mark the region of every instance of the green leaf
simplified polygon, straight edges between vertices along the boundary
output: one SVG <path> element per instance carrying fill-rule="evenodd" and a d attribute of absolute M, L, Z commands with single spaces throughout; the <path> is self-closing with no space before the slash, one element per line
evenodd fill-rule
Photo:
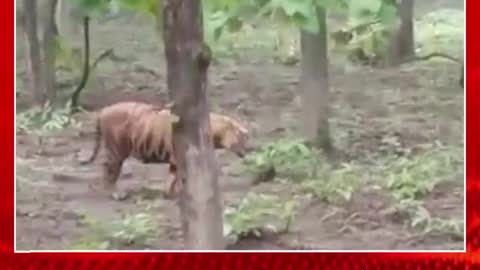
<path fill-rule="evenodd" d="M 242 28 L 243 24 L 243 22 L 238 18 L 229 18 L 227 22 L 228 31 L 232 32 L 236 32 L 240 30 Z"/>
<path fill-rule="evenodd" d="M 224 27 L 225 27 L 226 23 L 229 19 L 228 14 L 222 11 L 217 11 L 212 13 L 211 10 L 204 8 L 204 29 L 207 41 L 216 41 L 220 37 Z"/>
<path fill-rule="evenodd" d="M 369 19 L 373 18 L 377 15 L 379 11 L 382 6 L 382 0 L 351 0 L 350 3 L 349 7 L 349 11 L 350 17 L 362 19 L 368 18 Z"/>
<path fill-rule="evenodd" d="M 381 22 L 386 25 L 391 25 L 396 21 L 397 17 L 397 9 L 395 5 L 390 4 L 383 2 L 381 7 L 378 13 L 378 16 Z"/>
<path fill-rule="evenodd" d="M 317 33 L 319 30 L 319 26 L 318 19 L 316 15 L 317 14 L 313 14 L 305 16 L 304 14 L 297 13 L 292 16 L 292 21 L 301 29 L 311 33 Z"/>
<path fill-rule="evenodd" d="M 158 11 L 159 11 L 159 1 L 157 0 L 112 0 L 118 2 L 118 6 L 125 9 L 133 11 L 142 13 L 149 16 L 156 16 Z"/>
<path fill-rule="evenodd" d="M 318 32 L 318 21 L 316 13 L 315 5 L 314 1 L 310 0 L 279 0 L 275 1 L 272 1 L 271 6 L 274 13 L 274 19 L 285 23 L 292 22 L 298 27 L 306 31 L 314 33 Z"/>
<path fill-rule="evenodd" d="M 303 156 L 307 156 L 311 154 L 311 152 L 309 148 L 304 144 L 300 143 L 301 144 L 297 144 L 299 145 L 297 146 L 299 150 Z"/>
<path fill-rule="evenodd" d="M 68 0 L 70 5 L 81 8 L 84 12 L 90 16 L 99 16 L 104 14 L 108 12 L 110 8 L 111 5 L 110 5 L 109 1 L 103 0 Z"/>
<path fill-rule="evenodd" d="M 317 6 L 322 7 L 330 11 L 346 11 L 348 8 L 348 0 L 315 0 L 314 2 Z"/>

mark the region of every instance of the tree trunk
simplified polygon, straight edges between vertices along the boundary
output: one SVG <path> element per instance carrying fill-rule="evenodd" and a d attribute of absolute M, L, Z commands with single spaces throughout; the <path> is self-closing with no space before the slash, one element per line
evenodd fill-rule
<path fill-rule="evenodd" d="M 330 137 L 329 124 L 328 120 L 329 116 L 329 97 L 328 62 L 326 12 L 324 8 L 317 8 L 317 15 L 319 23 L 319 32 L 315 34 L 304 31 L 301 31 L 301 51 L 302 55 L 301 64 L 301 84 L 303 92 L 303 114 L 305 135 L 308 141 L 314 145 L 322 149 L 328 154 L 332 154 L 333 148 Z"/>
<path fill-rule="evenodd" d="M 464 63 L 462 63 L 461 68 L 460 75 L 459 84 L 463 89 L 464 87 Z"/>
<path fill-rule="evenodd" d="M 57 0 L 45 0 L 41 1 L 23 0 L 23 21 L 26 53 L 25 58 L 27 70 L 26 75 L 27 85 L 28 89 L 32 96 L 32 103 L 36 105 L 43 105 L 47 100 L 54 101 L 56 96 L 55 85 L 55 47 L 56 29 L 54 16 Z M 39 31 L 42 35 L 42 39 L 39 38 Z"/>
<path fill-rule="evenodd" d="M 23 20 L 25 44 L 25 49 L 26 53 L 24 58 L 26 62 L 26 77 L 28 92 L 32 99 L 32 105 L 43 105 L 46 100 L 46 95 L 45 86 L 42 82 L 42 77 L 41 54 L 38 36 L 37 25 L 37 0 L 23 0 Z"/>
<path fill-rule="evenodd" d="M 386 58 L 386 66 L 392 66 L 397 65 L 409 60 L 413 60 L 415 55 L 414 38 L 413 14 L 414 12 L 414 0 L 400 0 L 400 2 L 397 6 L 397 13 L 400 19 L 393 32 L 391 35 L 390 42 Z"/>
<path fill-rule="evenodd" d="M 181 185 L 178 200 L 180 210 L 185 248 L 190 249 L 221 249 L 225 247 L 223 236 L 223 216 L 218 183 L 218 170 L 213 151 L 213 146 L 207 134 L 209 128 L 208 105 L 206 94 L 207 72 L 211 57 L 211 53 L 203 40 L 202 26 L 201 1 L 197 0 L 167 0 L 163 2 L 164 8 L 163 18 L 165 50 L 167 65 L 167 81 L 170 98 L 175 102 L 172 111 L 179 117 L 179 121 L 173 125 L 173 142 L 177 166 L 178 181 Z"/>
<path fill-rule="evenodd" d="M 55 19 L 55 11 L 57 3 L 57 0 L 43 0 L 45 6 L 45 15 L 41 24 L 43 33 L 42 44 L 42 64 L 44 72 L 44 76 L 43 78 L 48 99 L 52 102 L 56 99 L 56 89 L 55 85 L 56 79 L 55 61 L 56 51 L 56 42 L 57 32 L 56 28 Z"/>

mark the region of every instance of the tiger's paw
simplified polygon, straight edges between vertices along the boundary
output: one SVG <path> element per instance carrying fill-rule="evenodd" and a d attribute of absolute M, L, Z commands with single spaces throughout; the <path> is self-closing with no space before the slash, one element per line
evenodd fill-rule
<path fill-rule="evenodd" d="M 111 198 L 116 201 L 122 201 L 128 198 L 129 197 L 129 193 L 125 191 L 115 191 L 110 194 Z"/>

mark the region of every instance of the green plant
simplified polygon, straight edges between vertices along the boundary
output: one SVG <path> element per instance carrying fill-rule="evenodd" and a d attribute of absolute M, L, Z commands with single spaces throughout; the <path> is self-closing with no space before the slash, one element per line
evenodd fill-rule
<path fill-rule="evenodd" d="M 69 126 L 74 126 L 78 124 L 75 121 L 70 115 L 70 109 L 69 102 L 64 108 L 56 108 L 52 106 L 47 102 L 43 107 L 36 107 L 26 111 L 17 114 L 16 119 L 16 124 L 17 132 L 22 132 L 37 131 L 41 133 L 46 133 L 61 130 Z"/>
<path fill-rule="evenodd" d="M 409 226 L 419 229 L 425 234 L 440 233 L 450 235 L 456 239 L 463 238 L 463 226 L 461 222 L 457 220 L 448 220 L 432 217 L 428 210 L 424 206 L 424 202 L 420 200 L 435 188 L 440 183 L 449 181 L 462 172 L 463 166 L 463 147 L 459 146 L 447 146 L 437 143 L 423 146 L 424 151 L 410 158 L 404 157 L 392 160 L 382 167 L 387 180 L 386 186 L 398 202 L 397 207 L 399 211 L 407 214 L 410 220 Z"/>
<path fill-rule="evenodd" d="M 248 170 L 257 173 L 265 171 L 272 167 L 275 168 L 276 176 L 282 178 L 286 178 L 287 180 L 299 182 L 303 191 L 310 193 L 328 202 L 336 202 L 340 199 L 346 201 L 350 200 L 351 196 L 359 182 L 359 179 L 364 178 L 367 170 L 353 164 L 344 164 L 341 168 L 335 169 L 331 167 L 327 161 L 323 159 L 318 151 L 305 145 L 302 140 L 280 139 L 278 141 L 266 144 L 245 158 Z"/>
<path fill-rule="evenodd" d="M 113 222 L 111 229 L 111 238 L 126 244 L 130 244 L 134 242 L 146 242 L 151 233 L 155 231 L 156 227 L 150 215 L 144 213 L 140 213 L 132 216 L 127 215 L 121 220 Z"/>
<path fill-rule="evenodd" d="M 432 217 L 430 213 L 424 206 L 423 202 L 416 200 L 403 200 L 399 202 L 398 209 L 403 212 L 407 213 L 410 218 L 410 221 L 409 225 L 413 228 L 419 229 L 423 234 L 428 235 L 437 234 L 448 235 L 457 240 L 463 239 L 464 235 L 464 221 L 460 219 L 444 219 L 436 217 Z"/>
<path fill-rule="evenodd" d="M 237 240 L 252 235 L 259 237 L 262 235 L 262 231 L 266 229 L 276 232 L 288 231 L 295 214 L 298 204 L 295 200 L 285 200 L 273 195 L 249 193 L 241 202 L 238 206 L 226 208 L 225 213 L 224 234 L 235 238 Z"/>
<path fill-rule="evenodd" d="M 132 215 L 123 215 L 120 220 L 116 220 L 107 224 L 103 224 L 97 220 L 89 216 L 84 215 L 83 217 L 82 224 L 87 225 L 90 229 L 87 237 L 84 238 L 70 246 L 70 249 L 105 249 L 126 246 L 134 244 L 141 245 L 148 244 L 148 240 L 156 233 L 157 225 L 152 219 L 151 215 L 144 213 L 140 213 Z"/>
<path fill-rule="evenodd" d="M 389 164 L 384 167 L 387 183 L 387 188 L 391 190 L 395 198 L 399 200 L 410 200 L 418 199 L 431 192 L 437 184 L 451 179 L 457 174 L 462 172 L 463 162 L 463 148 L 456 146 L 447 147 L 437 142 L 432 145 L 424 145 L 425 151 L 410 158 L 406 157 L 402 157 L 394 160 Z"/>
<path fill-rule="evenodd" d="M 359 180 L 365 178 L 364 171 L 359 167 L 349 164 L 344 164 L 340 169 L 332 169 L 328 166 L 324 166 L 324 170 L 318 170 L 319 173 L 315 179 L 308 179 L 302 182 L 302 186 L 303 190 L 314 195 L 318 198 L 330 203 L 339 203 L 343 201 L 349 201 L 353 193 L 360 182 Z"/>
<path fill-rule="evenodd" d="M 437 218 L 432 218 L 427 226 L 424 231 L 427 234 L 437 234 L 448 235 L 456 240 L 464 240 L 464 219 L 446 219 L 448 220 Z"/>
<path fill-rule="evenodd" d="M 316 174 L 317 165 L 319 162 L 320 155 L 316 150 L 308 148 L 301 140 L 281 139 L 280 140 L 263 145 L 254 152 L 248 155 L 245 159 L 245 163 L 250 171 L 257 173 L 265 170 L 269 168 L 274 167 L 277 173 L 277 175 L 291 179 L 302 179 L 314 177 Z"/>

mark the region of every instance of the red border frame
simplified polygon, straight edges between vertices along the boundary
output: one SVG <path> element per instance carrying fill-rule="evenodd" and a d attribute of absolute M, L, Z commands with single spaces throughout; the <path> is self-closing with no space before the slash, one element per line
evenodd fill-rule
<path fill-rule="evenodd" d="M 13 183 L 14 173 L 13 145 L 14 137 L 14 108 L 13 73 L 10 69 L 13 65 L 15 54 L 9 54 L 14 51 L 14 42 L 1 42 L 0 58 L 4 64 L 0 73 L 4 88 L 0 93 L 0 100 L 3 111 L 0 122 L 1 130 L 0 148 L 3 149 L 2 162 L 3 182 L 0 191 L 0 269 L 21 269 L 26 268 L 35 269 L 43 267 L 54 268 L 114 269 L 118 267 L 148 269 L 160 268 L 195 269 L 206 266 L 225 269 L 291 269 L 295 268 L 310 269 L 450 269 L 469 269 L 480 265 L 480 181 L 480 153 L 473 150 L 480 148 L 479 132 L 480 126 L 474 125 L 474 119 L 480 112 L 480 95 L 477 88 L 480 83 L 480 42 L 473 31 L 474 24 L 480 22 L 480 16 L 476 17 L 475 11 L 480 11 L 480 1 L 469 0 L 466 10 L 466 33 L 471 33 L 466 40 L 466 50 L 469 56 L 466 66 L 466 137 L 467 215 L 467 253 L 364 253 L 360 254 L 348 253 L 343 254 L 309 253 L 239 253 L 234 255 L 230 253 L 218 253 L 205 255 L 198 253 L 156 253 L 105 253 L 77 253 L 49 254 L 45 253 L 27 254 L 13 254 L 14 248 L 14 187 Z M 14 1 L 4 1 L 0 19 L 4 36 L 14 37 Z"/>

